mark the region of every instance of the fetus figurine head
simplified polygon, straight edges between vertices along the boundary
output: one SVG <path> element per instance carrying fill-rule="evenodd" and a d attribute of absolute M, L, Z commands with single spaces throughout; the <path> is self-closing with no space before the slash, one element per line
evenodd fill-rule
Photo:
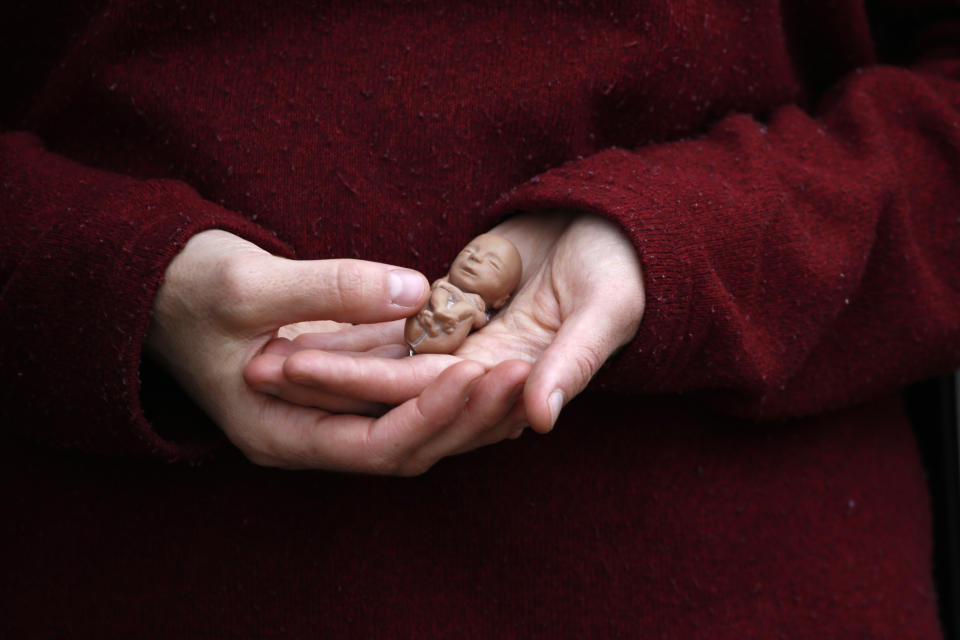
<path fill-rule="evenodd" d="M 522 274 L 522 261 L 516 248 L 508 239 L 492 234 L 483 234 L 473 239 L 457 256 L 450 267 L 448 281 L 463 291 L 480 295 L 491 309 L 498 309 L 504 305 L 518 285 Z"/>

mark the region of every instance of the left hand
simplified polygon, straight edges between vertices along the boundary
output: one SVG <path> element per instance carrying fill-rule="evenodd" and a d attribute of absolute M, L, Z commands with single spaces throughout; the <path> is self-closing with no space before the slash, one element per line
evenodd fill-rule
<path fill-rule="evenodd" d="M 522 256 L 525 271 L 519 288 L 511 301 L 487 326 L 471 335 L 453 355 L 427 354 L 397 358 L 403 349 L 403 321 L 371 325 L 359 325 L 328 333 L 304 333 L 292 340 L 276 339 L 249 365 L 247 379 L 254 387 L 302 404 L 336 395 L 357 401 L 396 405 L 420 394 L 444 369 L 465 358 L 492 367 L 507 360 L 518 359 L 533 363 L 522 392 L 527 422 L 542 434 L 552 429 L 563 405 L 582 391 L 593 376 L 616 349 L 630 341 L 639 327 L 645 301 L 641 270 L 633 245 L 616 225 L 598 216 L 551 211 L 517 215 L 491 230 L 513 241 Z"/>
<path fill-rule="evenodd" d="M 388 411 L 338 394 L 325 397 L 310 387 L 304 402 L 291 401 L 253 389 L 243 375 L 256 372 L 249 362 L 255 356 L 264 364 L 263 346 L 275 338 L 278 328 L 288 331 L 318 328 L 313 319 L 324 318 L 334 325 L 338 322 L 372 323 L 407 317 L 427 301 L 427 281 L 418 273 L 384 264 L 352 260 L 288 260 L 274 256 L 230 232 L 213 229 L 197 233 L 171 261 L 156 297 L 145 347 L 147 353 L 169 372 L 217 424 L 229 440 L 254 463 L 267 466 L 403 475 L 420 474 L 441 458 L 508 437 L 523 423 L 522 406 L 516 402 L 531 365 L 521 361 L 504 362 L 488 371 L 479 363 L 464 361 L 443 371 L 416 396 Z M 293 385 L 284 381 L 288 393 Z"/>

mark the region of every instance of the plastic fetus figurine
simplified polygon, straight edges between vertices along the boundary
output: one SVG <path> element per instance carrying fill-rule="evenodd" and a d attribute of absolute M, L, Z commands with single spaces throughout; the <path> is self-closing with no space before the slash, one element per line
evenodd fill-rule
<path fill-rule="evenodd" d="M 450 353 L 457 349 L 471 331 L 481 328 L 488 322 L 490 313 L 504 305 L 518 285 L 522 274 L 522 261 L 517 249 L 509 240 L 494 234 L 482 234 L 471 241 L 455 258 L 446 277 L 441 278 L 432 283 L 430 299 L 418 314 L 407 319 L 405 327 L 405 339 L 413 353 Z"/>

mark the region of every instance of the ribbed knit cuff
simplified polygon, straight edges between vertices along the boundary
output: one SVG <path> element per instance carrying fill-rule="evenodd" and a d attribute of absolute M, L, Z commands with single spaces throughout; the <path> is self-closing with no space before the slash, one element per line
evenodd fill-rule
<path fill-rule="evenodd" d="M 4 396 L 13 400 L 3 410 L 6 427 L 49 445 L 108 455 L 144 455 L 169 461 L 197 459 L 223 439 L 200 428 L 196 440 L 189 436 L 177 441 L 165 438 L 164 433 L 193 434 L 188 425 L 151 425 L 145 417 L 141 400 L 141 373 L 143 346 L 150 322 L 154 298 L 162 283 L 166 267 L 194 234 L 214 227 L 232 232 L 275 254 L 290 256 L 292 252 L 271 233 L 208 201 L 182 183 L 167 180 L 137 181 L 78 168 L 90 183 L 85 200 L 76 200 L 64 209 L 53 191 L 33 206 L 51 221 L 18 262 L 4 289 L 3 312 L 19 341 L 8 349 L 12 358 Z M 165 411 L 166 419 L 176 420 L 179 416 Z M 73 167 L 58 159 L 52 162 Z"/>

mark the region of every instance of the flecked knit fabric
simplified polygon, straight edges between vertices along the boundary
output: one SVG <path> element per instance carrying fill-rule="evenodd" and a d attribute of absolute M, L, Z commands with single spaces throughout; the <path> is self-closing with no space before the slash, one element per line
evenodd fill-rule
<path fill-rule="evenodd" d="M 904 385 L 960 366 L 960 24 L 955 3 L 747 2 L 672 0 L 644 3 L 232 3 L 117 0 L 76 4 L 19 3 L 0 27 L 0 80 L 10 91 L 0 110 L 0 328 L 0 435 L 4 443 L 0 629 L 5 637 L 792 637 L 938 638 L 937 607 L 930 572 L 930 525 L 924 475 L 896 394 Z M 464 241 L 515 211 L 574 208 L 614 219 L 638 249 L 649 300 L 640 333 L 563 413 L 555 431 L 443 461 L 421 478 L 401 480 L 263 470 L 242 459 L 141 354 L 152 302 L 168 263 L 193 233 L 224 228 L 278 254 L 297 258 L 358 257 L 441 274 Z"/>

